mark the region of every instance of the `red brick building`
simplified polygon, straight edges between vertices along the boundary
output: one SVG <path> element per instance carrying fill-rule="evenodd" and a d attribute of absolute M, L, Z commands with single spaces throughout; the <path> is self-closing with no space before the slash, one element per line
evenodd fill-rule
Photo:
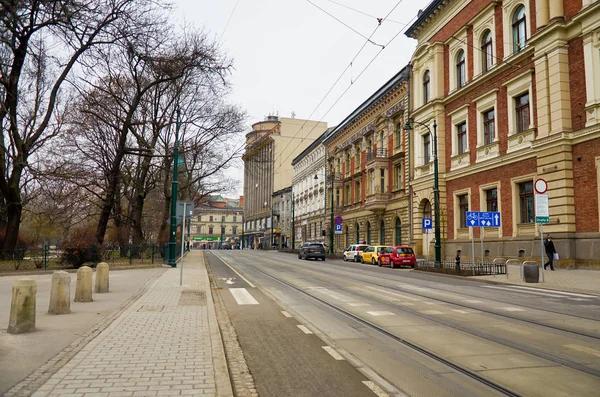
<path fill-rule="evenodd" d="M 411 134 L 412 155 L 411 182 L 415 196 L 413 203 L 415 237 L 418 251 L 425 252 L 432 238 L 421 233 L 420 218 L 431 216 L 433 204 L 433 120 L 437 125 L 443 257 L 453 257 L 458 249 L 464 257 L 471 257 L 471 237 L 479 242 L 481 229 L 468 227 L 466 211 L 497 211 L 501 213 L 501 227 L 487 227 L 484 232 L 484 255 L 488 257 L 540 257 L 540 226 L 535 222 L 534 181 L 541 177 L 548 182 L 550 223 L 543 227 L 544 234 L 551 233 L 561 257 L 560 265 L 600 263 L 600 45 L 600 3 L 587 0 L 434 0 L 418 17 L 405 33 L 419 42 L 411 62 L 410 117 L 418 122 Z M 475 251 L 476 258 L 482 255 L 478 244 Z"/>

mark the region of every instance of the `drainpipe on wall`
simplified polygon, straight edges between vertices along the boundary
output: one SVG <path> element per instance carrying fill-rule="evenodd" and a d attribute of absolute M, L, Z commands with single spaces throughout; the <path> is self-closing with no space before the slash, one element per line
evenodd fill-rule
<path fill-rule="evenodd" d="M 410 134 L 411 130 L 406 130 L 407 148 L 407 154 L 408 162 L 407 166 L 408 168 L 407 172 L 408 178 L 408 192 L 409 198 L 408 202 L 409 208 L 408 207 L 409 229 L 409 245 L 414 245 L 413 236 L 413 195 L 412 191 L 411 166 L 411 138 Z M 410 80 L 411 72 L 411 65 L 410 62 L 407 66 L 407 83 L 408 87 L 407 94 L 407 118 L 406 122 L 410 120 L 411 96 L 411 78 Z"/>

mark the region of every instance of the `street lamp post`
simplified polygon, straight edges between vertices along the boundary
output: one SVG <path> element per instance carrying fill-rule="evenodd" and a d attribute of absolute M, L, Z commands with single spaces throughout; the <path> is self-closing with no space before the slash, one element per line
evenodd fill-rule
<path fill-rule="evenodd" d="M 329 177 L 331 184 L 331 188 L 330 192 L 331 202 L 330 224 L 329 243 L 329 253 L 333 255 L 333 243 L 334 237 L 333 239 L 334 230 L 333 232 L 334 224 L 334 208 L 333 195 L 334 175 L 332 172 Z M 326 216 L 327 208 L 327 198 L 326 196 L 327 186 L 325 186 L 324 191 L 325 200 L 324 201 L 324 213 Z M 325 183 L 326 184 L 328 179 L 326 173 L 323 174 Z M 318 174 L 315 174 L 314 179 L 318 181 Z"/>
<path fill-rule="evenodd" d="M 170 229 L 169 252 L 169 257 L 168 264 L 172 267 L 176 267 L 176 263 L 175 259 L 176 255 L 176 236 L 177 218 L 176 214 L 177 206 L 178 184 L 178 147 L 179 143 L 178 141 L 180 125 L 180 110 L 178 106 L 176 113 L 176 120 L 175 141 L 173 158 L 174 158 L 173 174 L 171 198 L 171 214 Z M 182 229 L 182 238 L 184 233 Z"/>
<path fill-rule="evenodd" d="M 434 246 L 435 252 L 435 266 L 441 266 L 441 242 L 440 219 L 440 213 L 439 176 L 438 161 L 437 138 L 437 124 L 434 119 L 433 126 L 434 174 L 434 212 L 435 220 L 434 218 L 435 240 Z M 411 123 L 420 125 L 426 128 L 431 135 L 431 129 L 426 124 L 409 119 L 404 128 L 407 131 L 412 129 Z"/>
<path fill-rule="evenodd" d="M 291 228 L 292 250 L 296 249 L 295 248 L 295 232 L 296 234 L 295 227 L 295 223 L 294 204 L 294 199 L 293 188 L 292 186 L 291 197 L 291 218 L 292 216 L 291 223 Z"/>

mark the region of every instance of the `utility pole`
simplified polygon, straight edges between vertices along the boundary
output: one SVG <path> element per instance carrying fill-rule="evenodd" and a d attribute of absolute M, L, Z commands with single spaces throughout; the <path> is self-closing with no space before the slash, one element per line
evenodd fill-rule
<path fill-rule="evenodd" d="M 169 252 L 169 257 L 168 264 L 172 267 L 176 267 L 176 263 L 175 259 L 176 255 L 176 238 L 177 218 L 176 213 L 177 207 L 178 185 L 178 149 L 179 141 L 178 143 L 180 124 L 180 110 L 177 106 L 176 115 L 176 121 L 175 140 L 173 160 L 174 161 L 173 170 L 173 175 L 171 197 L 171 214 L 170 229 Z M 182 240 L 184 233 L 182 229 Z"/>

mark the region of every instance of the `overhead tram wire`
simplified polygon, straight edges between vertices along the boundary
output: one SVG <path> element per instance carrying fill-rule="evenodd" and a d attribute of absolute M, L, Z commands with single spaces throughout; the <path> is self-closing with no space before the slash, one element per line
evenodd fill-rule
<path fill-rule="evenodd" d="M 398 6 L 403 0 L 399 0 L 393 8 L 388 13 L 376 27 L 368 38 L 353 58 L 333 84 L 308 117 L 280 153 L 284 153 L 287 148 L 298 135 L 312 116 L 325 100 L 353 63 L 370 41 L 370 40 L 379 28 L 382 22 L 386 21 L 389 16 Z M 416 15 L 406 24 L 404 28 L 397 33 L 388 43 L 381 48 L 380 52 L 394 39 L 408 26 L 416 19 Z M 282 161 L 274 173 L 278 171 L 283 163 Z M 284 160 L 285 161 L 289 158 L 291 154 L 289 154 Z M 314 130 L 315 126 L 308 132 L 310 133 Z M 301 142 L 306 138 L 305 136 L 301 138 Z M 321 122 L 326 114 L 318 121 Z M 336 100 L 336 104 L 341 98 L 341 97 Z M 361 76 L 364 70 L 358 75 Z M 348 91 L 347 88 L 344 93 Z M 375 58 L 380 54 L 378 53 Z M 373 62 L 371 61 L 369 65 Z M 328 112 L 332 109 L 330 108 Z"/>
<path fill-rule="evenodd" d="M 382 19 L 380 18 L 369 14 L 346 5 L 333 0 L 326 0 L 328 1 L 342 7 L 356 12 L 363 15 L 374 19 L 378 21 Z M 400 22 L 388 19 L 386 20 L 393 23 L 400 24 L 406 26 L 407 24 Z"/>
<path fill-rule="evenodd" d="M 232 18 L 240 0 L 237 0 L 232 10 L 224 28 L 219 39 L 219 41 L 220 43 L 227 29 Z"/>
<path fill-rule="evenodd" d="M 353 82 L 356 82 L 360 77 L 386 47 L 402 33 L 418 16 L 414 16 L 406 25 L 403 29 L 402 29 L 388 41 L 359 74 Z M 350 65 L 349 64 L 324 97 L 321 100 L 315 109 L 309 114 L 309 119 L 316 111 L 336 85 Z M 352 82 L 336 100 L 334 103 L 321 118 L 319 122 L 323 121 L 324 118 L 348 91 L 353 84 Z M 303 128 L 306 124 L 308 120 L 307 119 L 280 153 L 284 153 L 285 150 Z M 280 164 L 277 169 L 274 170 L 274 174 L 280 169 L 283 164 L 291 155 L 291 152 Z M 388 15 L 400 4 L 402 0 L 400 0 Z M 310 134 L 314 130 L 315 126 L 307 133 Z M 366 43 L 365 43 L 359 52 L 365 47 Z M 374 34 L 377 29 L 377 27 L 373 33 Z M 354 59 L 358 56 L 358 52 Z"/>

